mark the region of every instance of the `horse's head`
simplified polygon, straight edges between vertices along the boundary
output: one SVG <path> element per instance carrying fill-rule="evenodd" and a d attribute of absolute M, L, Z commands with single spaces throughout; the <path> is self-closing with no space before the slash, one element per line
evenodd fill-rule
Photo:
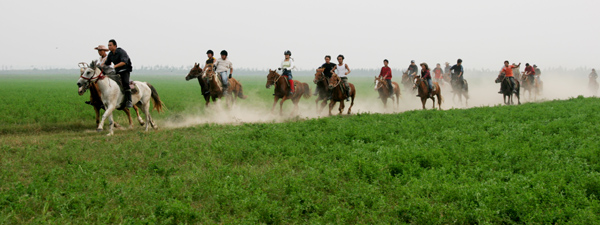
<path fill-rule="evenodd" d="M 189 71 L 188 75 L 185 77 L 186 81 L 188 81 L 192 79 L 198 78 L 202 73 L 202 67 L 201 69 L 198 63 L 195 63 L 193 68 Z"/>
<path fill-rule="evenodd" d="M 341 82 L 341 78 L 335 73 L 332 73 L 332 75 L 329 79 L 329 86 L 328 84 L 329 89 L 332 89 L 336 87 Z"/>
<path fill-rule="evenodd" d="M 495 78 L 495 83 L 500 83 L 504 80 L 505 76 L 505 73 L 501 73 L 501 75 L 500 73 L 496 79 Z"/>
<path fill-rule="evenodd" d="M 91 82 L 90 81 L 93 77 L 95 74 L 95 70 L 91 68 L 87 67 L 81 67 L 80 70 L 81 74 L 79 79 L 77 83 L 78 89 L 78 93 L 80 96 L 84 94 L 87 90 Z"/>
<path fill-rule="evenodd" d="M 381 81 L 381 77 L 377 76 L 375 76 L 374 85 L 374 90 L 378 90 L 379 89 L 383 86 L 383 82 Z"/>
<path fill-rule="evenodd" d="M 320 81 L 324 79 L 325 77 L 323 71 L 324 73 L 324 69 L 322 68 L 318 68 L 316 71 L 315 76 L 313 82 L 316 84 Z"/>
<path fill-rule="evenodd" d="M 276 80 L 281 76 L 275 71 L 277 70 L 269 70 L 269 72 L 267 76 L 266 88 L 270 88 L 271 86 L 275 84 Z"/>

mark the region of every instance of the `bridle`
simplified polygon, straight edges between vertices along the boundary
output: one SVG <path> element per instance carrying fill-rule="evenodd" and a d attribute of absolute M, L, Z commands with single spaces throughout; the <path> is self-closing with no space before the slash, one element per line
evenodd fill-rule
<path fill-rule="evenodd" d="M 273 82 L 272 80 L 273 84 L 271 85 L 275 85 L 278 81 L 283 75 L 278 74 L 277 72 L 273 71 L 272 74 L 274 74 L 278 77 L 277 78 L 273 78 Z"/>
<path fill-rule="evenodd" d="M 99 80 L 101 80 L 105 78 L 106 77 L 103 73 L 101 69 L 100 72 L 100 73 L 96 75 L 96 73 L 94 70 L 94 75 L 91 76 L 93 77 L 88 78 L 82 75 L 80 75 L 80 79 L 81 78 L 88 81 L 93 82 L 93 81 L 91 80 L 96 79 L 96 83 Z"/>

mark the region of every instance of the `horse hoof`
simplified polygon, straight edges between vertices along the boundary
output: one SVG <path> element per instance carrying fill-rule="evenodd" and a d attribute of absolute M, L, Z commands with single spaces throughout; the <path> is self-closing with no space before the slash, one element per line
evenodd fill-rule
<path fill-rule="evenodd" d="M 97 128 L 96 131 L 98 132 L 102 132 L 104 130 L 101 128 Z"/>
<path fill-rule="evenodd" d="M 107 136 L 112 136 L 113 134 L 114 133 L 111 133 L 107 134 Z"/>

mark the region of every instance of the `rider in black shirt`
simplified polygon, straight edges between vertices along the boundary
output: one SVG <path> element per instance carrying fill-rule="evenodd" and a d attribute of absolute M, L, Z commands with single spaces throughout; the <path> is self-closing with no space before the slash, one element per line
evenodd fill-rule
<path fill-rule="evenodd" d="M 126 107 L 130 108 L 133 107 L 131 96 L 131 91 L 129 86 L 129 82 L 130 74 L 132 71 L 132 66 L 131 61 L 126 51 L 121 48 L 117 47 L 117 43 L 114 39 L 110 39 L 108 45 L 110 51 L 105 62 L 107 66 L 113 63 L 116 73 L 120 75 L 122 88 L 124 96 L 123 101 L 119 109 L 123 109 Z"/>

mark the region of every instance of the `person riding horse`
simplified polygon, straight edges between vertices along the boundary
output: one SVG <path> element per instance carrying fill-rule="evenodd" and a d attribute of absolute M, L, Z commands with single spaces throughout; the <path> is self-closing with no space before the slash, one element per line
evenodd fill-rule
<path fill-rule="evenodd" d="M 335 64 L 330 62 L 332 56 L 326 55 L 324 59 L 325 59 L 325 63 L 320 66 L 319 68 L 323 68 L 324 69 L 323 73 L 327 80 L 328 80 L 331 78 L 333 70 L 335 69 Z M 326 92 L 328 97 L 327 98 L 329 101 L 331 98 L 331 90 L 327 90 Z M 316 88 L 315 91 L 314 95 L 316 95 L 318 94 L 318 90 Z"/>
<path fill-rule="evenodd" d="M 346 101 L 350 101 L 350 88 L 347 75 L 351 72 L 347 64 L 343 63 L 343 61 L 345 58 L 344 56 L 340 54 L 337 58 L 339 64 L 335 67 L 336 74 L 341 78 L 341 81 L 343 85 L 345 94 L 346 96 Z"/>
<path fill-rule="evenodd" d="M 464 89 L 464 69 L 462 65 L 462 59 L 458 59 L 457 62 L 457 64 L 453 65 L 450 69 L 452 74 L 451 79 L 451 81 L 458 81 L 460 85 L 461 89 Z"/>
<path fill-rule="evenodd" d="M 528 80 L 532 86 L 533 85 L 535 84 L 535 74 L 536 76 L 535 69 L 528 63 L 526 63 L 525 71 L 524 72 L 524 76 L 526 76 L 521 79 L 523 80 L 528 79 Z"/>
<path fill-rule="evenodd" d="M 110 51 L 105 62 L 104 61 L 104 66 L 108 66 L 112 63 L 117 74 L 119 74 L 121 79 L 122 91 L 124 95 L 124 99 L 119 109 L 124 109 L 125 107 L 132 108 L 133 106 L 131 98 L 131 90 L 129 85 L 130 81 L 130 74 L 132 71 L 132 66 L 131 61 L 126 51 L 121 48 L 117 47 L 117 43 L 114 39 L 110 39 L 108 44 L 108 48 Z"/>
<path fill-rule="evenodd" d="M 436 82 L 440 83 L 438 84 L 443 84 L 442 80 L 443 78 L 443 71 L 441 67 L 440 63 L 437 63 L 435 69 L 434 67 L 433 72 L 435 76 L 434 78 Z"/>
<path fill-rule="evenodd" d="M 411 60 L 411 62 L 407 70 L 409 78 L 409 80 L 413 81 L 415 76 L 417 75 L 418 71 L 418 67 L 416 65 L 414 60 Z"/>
<path fill-rule="evenodd" d="M 216 60 L 216 64 L 214 65 L 216 68 L 216 72 L 220 77 L 222 81 L 223 88 L 223 92 L 224 96 L 229 94 L 227 90 L 228 90 L 229 84 L 228 79 L 233 77 L 232 76 L 232 72 L 233 70 L 231 61 L 229 61 L 228 57 L 228 53 L 225 49 L 220 52 L 221 57 L 220 58 Z M 227 75 L 227 74 L 229 70 L 229 75 Z"/>
<path fill-rule="evenodd" d="M 214 66 L 216 62 L 216 60 L 214 56 L 214 52 L 213 51 L 209 49 L 206 53 L 208 58 L 205 62 L 205 65 L 202 71 L 203 71 L 203 74 L 201 78 L 199 79 L 205 79 L 207 88 L 205 92 L 201 94 L 206 95 L 210 94 L 209 93 L 210 87 L 210 82 L 208 82 L 208 78 L 206 78 L 206 70 L 209 65 L 212 66 L 213 66 L 213 70 L 215 69 Z"/>
<path fill-rule="evenodd" d="M 290 86 L 290 90 L 289 95 L 293 95 L 295 91 L 295 88 L 292 75 L 292 70 L 295 68 L 294 61 L 291 57 L 291 51 L 287 50 L 284 53 L 285 58 L 281 63 L 281 65 L 279 69 L 283 71 L 281 75 L 286 77 L 288 81 Z"/>
<path fill-rule="evenodd" d="M 379 77 L 381 77 L 385 79 L 387 83 L 387 87 L 389 91 L 388 93 L 390 93 L 389 97 L 392 98 L 393 98 L 393 94 L 392 77 L 392 72 L 390 67 L 388 66 L 389 62 L 387 59 L 384 59 L 383 61 L 384 65 L 381 69 Z"/>
<path fill-rule="evenodd" d="M 425 80 L 427 82 L 429 90 L 428 89 L 429 97 L 432 98 L 433 96 L 433 92 L 435 91 L 435 87 L 433 84 L 432 78 L 430 73 L 429 68 L 427 64 L 423 62 L 423 63 L 420 64 L 421 68 L 421 78 Z M 422 97 L 419 95 L 417 95 L 417 97 Z"/>
<path fill-rule="evenodd" d="M 515 84 L 513 70 L 514 68 L 518 68 L 521 64 L 520 62 L 517 66 L 513 65 L 510 65 L 508 60 L 507 59 L 504 63 L 504 66 L 500 72 L 500 74 L 504 73 L 506 78 L 504 79 L 509 79 L 509 80 L 511 84 L 512 91 L 516 93 L 517 91 L 515 88 L 516 82 Z M 497 93 L 503 94 L 502 90 L 501 90 Z"/>

